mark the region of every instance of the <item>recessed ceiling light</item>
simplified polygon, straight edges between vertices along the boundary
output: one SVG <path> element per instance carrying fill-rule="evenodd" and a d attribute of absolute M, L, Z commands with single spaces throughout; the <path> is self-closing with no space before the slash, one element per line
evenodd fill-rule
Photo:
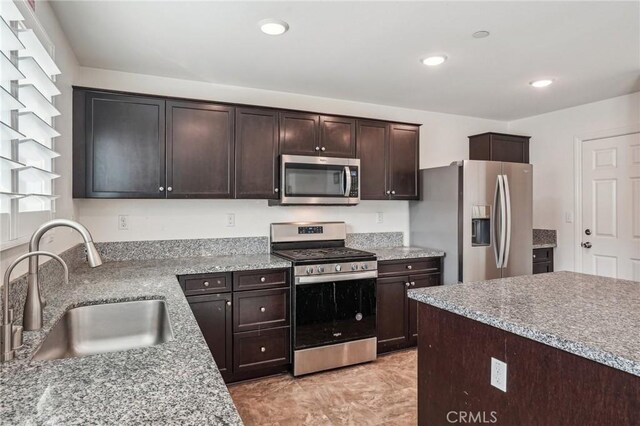
<path fill-rule="evenodd" d="M 259 26 L 262 32 L 269 35 L 281 35 L 288 31 L 289 25 L 285 21 L 274 19 L 265 19 L 259 22 Z"/>
<path fill-rule="evenodd" d="M 489 36 L 490 34 L 490 32 L 483 30 L 475 32 L 471 35 L 475 38 L 485 38 Z"/>
<path fill-rule="evenodd" d="M 552 84 L 553 82 L 553 80 L 549 79 L 542 79 L 540 80 L 531 81 L 529 84 L 533 87 L 538 88 L 543 88 L 548 86 Z"/>
<path fill-rule="evenodd" d="M 443 63 L 447 60 L 447 56 L 443 55 L 439 55 L 435 56 L 432 56 L 425 58 L 421 61 L 424 65 L 431 66 L 435 66 L 439 65 Z"/>

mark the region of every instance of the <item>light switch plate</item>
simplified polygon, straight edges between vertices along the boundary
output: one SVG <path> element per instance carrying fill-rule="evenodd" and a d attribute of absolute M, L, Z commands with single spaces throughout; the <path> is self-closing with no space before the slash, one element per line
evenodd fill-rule
<path fill-rule="evenodd" d="M 507 392 L 507 364 L 502 361 L 492 357 L 491 360 L 491 385 L 503 391 L 503 392 Z"/>
<path fill-rule="evenodd" d="M 119 215 L 118 218 L 118 229 L 121 230 L 128 230 L 128 222 L 129 216 L 127 215 Z"/>
<path fill-rule="evenodd" d="M 235 214 L 233 213 L 228 213 L 227 215 L 226 226 L 229 227 L 235 227 Z"/>
<path fill-rule="evenodd" d="M 376 223 L 383 223 L 384 219 L 384 217 L 383 212 L 377 212 L 376 215 Z"/>

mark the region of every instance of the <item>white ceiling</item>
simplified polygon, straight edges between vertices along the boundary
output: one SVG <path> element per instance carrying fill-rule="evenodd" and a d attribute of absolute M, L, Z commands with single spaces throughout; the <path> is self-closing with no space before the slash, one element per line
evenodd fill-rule
<path fill-rule="evenodd" d="M 604 99 L 640 90 L 640 2 L 269 2 L 207 2 L 197 1 L 163 2 L 57 1 L 52 4 L 81 65 L 85 66 L 328 97 L 504 120 L 510 120 Z M 260 32 L 257 23 L 264 18 L 279 18 L 289 23 L 291 31 L 280 37 L 268 36 Z M 443 65 L 429 69 L 418 61 L 432 53 L 445 53 L 450 59 Z M 556 83 L 545 89 L 533 89 L 527 84 L 532 80 L 548 77 L 556 79 Z M 489 30 L 492 36 L 476 40 L 470 35 L 477 30 Z"/>

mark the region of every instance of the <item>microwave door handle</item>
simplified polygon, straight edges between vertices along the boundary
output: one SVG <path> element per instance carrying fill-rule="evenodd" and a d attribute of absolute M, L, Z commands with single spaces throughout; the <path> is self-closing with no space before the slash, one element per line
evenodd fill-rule
<path fill-rule="evenodd" d="M 351 186 L 351 177 L 350 170 L 349 166 L 344 166 L 344 172 L 345 176 L 344 183 L 345 181 L 344 197 L 349 197 Z"/>

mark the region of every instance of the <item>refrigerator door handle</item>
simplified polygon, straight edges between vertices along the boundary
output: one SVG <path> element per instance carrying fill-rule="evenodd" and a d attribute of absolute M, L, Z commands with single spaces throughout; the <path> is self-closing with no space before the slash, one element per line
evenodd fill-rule
<path fill-rule="evenodd" d="M 505 219 L 505 215 L 504 192 L 502 175 L 497 175 L 496 186 L 494 197 L 494 213 L 493 217 L 494 239 L 494 253 L 496 260 L 496 268 L 502 268 L 504 251 Z M 500 219 L 500 223 L 498 227 L 498 217 Z"/>
<path fill-rule="evenodd" d="M 503 255 L 503 263 L 502 267 L 507 267 L 509 257 L 511 240 L 511 196 L 509 187 L 508 176 L 503 174 L 503 179 L 504 191 L 506 207 L 506 238 L 505 249 Z"/>

